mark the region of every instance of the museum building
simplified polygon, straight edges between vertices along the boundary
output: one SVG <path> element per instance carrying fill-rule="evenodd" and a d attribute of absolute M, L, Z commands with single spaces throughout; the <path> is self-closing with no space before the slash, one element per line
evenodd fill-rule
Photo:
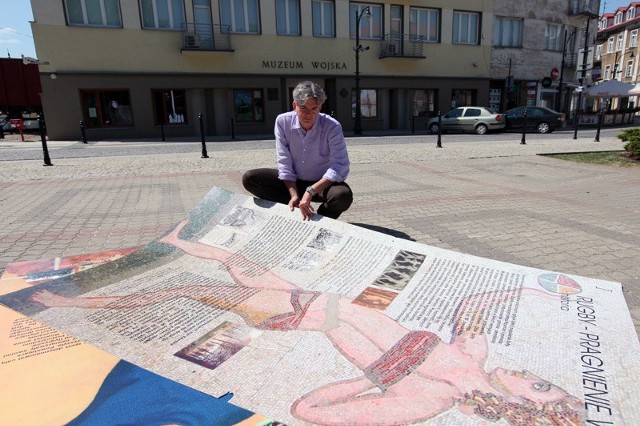
<path fill-rule="evenodd" d="M 428 118 L 460 105 L 480 105 L 500 109 L 531 100 L 531 87 L 535 87 L 534 103 L 555 103 L 556 87 L 541 88 L 540 81 L 562 62 L 566 45 L 559 42 L 564 31 L 584 22 L 572 20 L 586 3 L 597 8 L 599 1 L 523 2 L 517 5 L 506 1 L 431 1 L 357 2 L 342 0 L 76 0 L 31 0 L 34 21 L 32 27 L 43 87 L 42 101 L 50 139 L 78 139 L 82 125 L 90 139 L 158 138 L 160 134 L 175 137 L 250 135 L 271 135 L 276 115 L 291 109 L 291 89 L 301 80 L 310 79 L 322 85 L 329 95 L 323 110 L 341 121 L 346 132 L 353 131 L 357 91 L 360 95 L 362 131 L 384 130 L 424 130 Z"/>

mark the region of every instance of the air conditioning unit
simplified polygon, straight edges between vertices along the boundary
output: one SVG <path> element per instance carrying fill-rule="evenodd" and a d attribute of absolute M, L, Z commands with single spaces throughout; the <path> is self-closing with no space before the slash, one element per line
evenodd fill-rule
<path fill-rule="evenodd" d="M 184 36 L 184 47 L 187 48 L 198 48 L 200 45 L 198 36 L 194 34 L 188 34 Z"/>

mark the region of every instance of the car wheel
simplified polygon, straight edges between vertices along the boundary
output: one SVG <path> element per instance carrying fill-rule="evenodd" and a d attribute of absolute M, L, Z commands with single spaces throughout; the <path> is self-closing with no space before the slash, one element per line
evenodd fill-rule
<path fill-rule="evenodd" d="M 488 127 L 484 124 L 478 124 L 475 129 L 476 134 L 482 135 L 488 132 Z"/>
<path fill-rule="evenodd" d="M 548 133 L 552 130 L 551 129 L 549 124 L 545 122 L 542 122 L 537 125 L 537 129 L 538 133 Z"/>
<path fill-rule="evenodd" d="M 439 127 L 437 123 L 434 123 L 430 125 L 429 129 L 432 134 L 437 134 L 439 129 Z"/>

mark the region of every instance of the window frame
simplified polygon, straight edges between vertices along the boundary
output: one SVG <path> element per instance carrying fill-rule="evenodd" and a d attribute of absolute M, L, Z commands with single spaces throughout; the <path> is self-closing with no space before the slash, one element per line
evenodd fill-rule
<path fill-rule="evenodd" d="M 312 0 L 312 26 L 313 36 L 316 37 L 332 38 L 336 36 L 335 23 L 335 0 Z M 325 33 L 327 25 L 327 19 L 330 19 L 330 34 Z M 330 13 L 325 10 L 325 5 L 330 5 L 331 7 Z M 316 21 L 316 13 L 319 13 L 319 17 Z M 327 13 L 331 14 L 328 18 L 326 17 Z M 319 12 L 316 11 L 316 5 L 317 5 Z"/>
<path fill-rule="evenodd" d="M 300 0 L 275 0 L 276 33 L 277 35 L 284 36 L 297 36 L 301 35 L 300 8 Z M 279 18 L 279 8 L 284 5 L 285 20 L 284 24 L 285 28 L 283 30 L 281 21 Z M 294 21 L 291 20 L 291 15 L 295 13 L 295 24 L 298 28 L 289 28 Z M 296 11 L 290 11 L 291 3 L 295 4 Z"/>
<path fill-rule="evenodd" d="M 132 103 L 129 89 L 116 88 L 110 89 L 86 88 L 88 89 L 79 89 L 79 93 L 82 112 L 86 127 L 95 129 L 110 128 L 131 128 L 135 127 L 134 123 Z M 128 113 L 130 120 L 127 124 L 114 125 L 105 118 L 109 116 L 108 110 L 112 102 L 105 99 L 108 94 L 117 94 L 111 98 L 117 97 L 122 100 L 122 95 L 126 96 L 127 103 L 117 103 L 116 110 L 121 106 L 126 106 L 128 109 Z M 96 103 L 95 108 L 95 117 L 92 116 L 87 100 L 87 95 L 91 95 L 95 96 Z M 96 119 L 100 123 L 94 124 Z"/>
<path fill-rule="evenodd" d="M 629 42 L 629 46 L 630 48 L 637 47 L 638 37 L 638 29 L 635 29 L 630 32 Z"/>
<path fill-rule="evenodd" d="M 263 89 L 255 88 L 241 88 L 239 89 L 233 89 L 233 114 L 237 123 L 264 123 L 264 96 Z M 239 113 L 238 106 L 238 96 L 244 94 L 245 96 L 248 91 L 251 101 L 251 105 L 250 109 L 251 115 L 251 119 L 242 118 L 245 113 Z M 257 108 L 261 108 L 261 112 L 257 112 Z M 255 96 L 259 93 L 259 97 Z"/>
<path fill-rule="evenodd" d="M 171 126 L 182 125 L 186 125 L 189 123 L 187 105 L 187 93 L 185 89 L 167 88 L 159 88 L 155 89 L 151 89 L 152 104 L 154 116 L 154 125 L 167 125 Z M 171 93 L 172 99 L 168 105 L 164 100 L 164 95 Z M 159 110 L 158 96 L 163 96 L 162 111 Z M 176 98 L 181 95 L 182 101 L 176 103 Z M 169 115 L 174 117 L 169 118 Z M 159 117 L 163 118 L 160 121 Z M 177 103 L 181 105 L 176 106 Z M 173 111 L 169 114 L 169 113 L 172 109 Z"/>
<path fill-rule="evenodd" d="M 235 2 L 232 0 L 219 0 L 219 5 L 220 21 L 222 25 L 228 25 L 231 33 L 242 34 L 261 34 L 260 9 L 260 3 L 256 0 L 242 0 L 243 4 L 242 16 L 243 20 L 241 27 L 235 18 L 238 17 L 234 10 L 234 6 Z M 254 14 L 255 12 L 255 21 L 251 20 L 254 18 L 250 12 L 252 11 L 250 6 L 255 6 Z M 229 16 L 226 16 L 226 11 L 225 6 L 228 8 Z"/>
<path fill-rule="evenodd" d="M 547 22 L 545 29 L 545 50 L 554 51 L 562 51 L 562 40 L 561 36 L 562 32 L 562 25 L 549 22 Z M 555 29 L 555 35 L 550 34 L 552 33 L 551 29 Z"/>
<path fill-rule="evenodd" d="M 496 15 L 494 25 L 493 46 L 500 47 L 519 48 L 523 47 L 523 36 L 524 20 L 521 18 L 517 18 L 497 16 Z M 507 37 L 511 40 L 515 39 L 513 34 L 516 29 L 519 31 L 518 40 L 512 41 L 511 43 L 505 44 L 501 41 L 505 38 L 504 23 L 508 22 L 512 24 L 510 35 Z M 516 22 L 519 25 L 512 25 Z"/>
<path fill-rule="evenodd" d="M 371 3 L 360 3 L 350 2 L 349 7 L 349 32 L 351 40 L 356 38 L 356 30 L 359 30 L 359 40 L 382 40 L 384 37 L 384 9 L 383 5 Z M 370 8 L 370 15 L 363 14 L 360 23 L 359 28 L 356 28 L 356 23 L 357 17 L 366 7 Z M 363 33 L 363 29 L 368 30 Z"/>
<path fill-rule="evenodd" d="M 621 51 L 623 47 L 624 41 L 624 35 L 622 34 L 618 34 L 616 38 L 615 49 L 617 51 Z"/>
<path fill-rule="evenodd" d="M 409 34 L 411 39 L 429 43 L 439 43 L 441 39 L 441 13 L 440 9 L 427 7 L 410 6 L 409 13 Z M 427 23 L 422 23 L 420 18 L 422 14 L 421 12 L 426 12 L 426 18 L 422 17 Z M 433 19 L 433 14 L 435 14 L 435 32 L 431 27 Z M 426 34 L 422 34 L 419 30 L 424 27 Z"/>
<path fill-rule="evenodd" d="M 630 20 L 634 18 L 635 18 L 636 13 L 635 15 L 636 10 L 635 6 L 630 6 L 626 13 L 626 20 Z"/>
<path fill-rule="evenodd" d="M 378 100 L 379 98 L 377 89 L 365 88 L 360 88 L 360 115 L 362 119 L 369 120 L 378 119 Z M 352 118 L 355 118 L 356 110 L 356 92 L 355 87 L 352 91 Z M 365 95 L 372 92 L 374 101 L 373 103 L 370 102 L 371 97 Z M 367 112 L 363 111 L 363 106 L 365 106 L 369 104 L 369 108 Z M 363 98 L 370 100 L 367 102 L 363 102 Z M 371 114 L 372 108 L 373 110 L 373 114 Z M 373 104 L 373 109 L 371 106 Z"/>
<path fill-rule="evenodd" d="M 629 59 L 627 62 L 625 69 L 625 77 L 632 77 L 633 75 L 634 60 L 633 59 Z"/>
<path fill-rule="evenodd" d="M 617 12 L 614 17 L 614 25 L 615 25 L 619 24 L 623 22 L 623 13 L 621 12 Z"/>
<path fill-rule="evenodd" d="M 72 22 L 69 4 L 72 0 L 64 0 L 63 5 L 66 22 L 67 26 L 95 27 L 104 28 L 122 28 L 122 14 L 119 0 L 98 0 L 100 5 L 100 11 L 102 23 L 89 23 L 90 19 L 86 4 L 87 0 L 76 0 L 79 4 L 81 8 L 80 13 L 82 16 L 82 23 L 76 22 Z M 107 21 L 107 10 L 106 3 L 111 2 L 117 9 L 117 14 L 118 24 L 109 24 Z"/>
<path fill-rule="evenodd" d="M 178 0 L 180 3 L 180 12 L 181 16 L 176 16 L 176 12 L 174 9 L 174 0 L 140 0 L 138 1 L 140 12 L 141 25 L 143 29 L 148 30 L 182 31 L 184 28 L 186 23 L 185 4 L 184 0 Z M 160 26 L 158 14 L 158 8 L 157 4 L 161 2 L 166 3 L 169 22 L 169 26 L 166 27 Z M 151 5 L 153 13 L 153 25 L 147 26 L 145 22 L 145 14 L 143 6 L 143 2 L 151 2 Z M 175 22 L 179 20 L 181 22 Z"/>
<path fill-rule="evenodd" d="M 481 12 L 458 10 L 453 10 L 452 35 L 452 44 L 471 45 L 480 45 L 481 18 Z M 466 30 L 465 32 L 461 20 L 466 17 L 469 18 Z M 471 18 L 475 17 L 476 19 L 475 26 L 476 24 L 475 35 L 473 31 Z M 464 41 L 465 36 L 470 41 Z M 458 27 L 456 32 L 456 26 Z"/>

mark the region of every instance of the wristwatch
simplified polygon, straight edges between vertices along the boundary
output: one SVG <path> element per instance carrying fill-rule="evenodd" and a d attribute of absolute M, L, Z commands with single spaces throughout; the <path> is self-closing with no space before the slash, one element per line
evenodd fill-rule
<path fill-rule="evenodd" d="M 306 189 L 306 192 L 310 193 L 312 196 L 316 196 L 318 193 L 314 190 L 312 186 L 308 186 Z"/>

